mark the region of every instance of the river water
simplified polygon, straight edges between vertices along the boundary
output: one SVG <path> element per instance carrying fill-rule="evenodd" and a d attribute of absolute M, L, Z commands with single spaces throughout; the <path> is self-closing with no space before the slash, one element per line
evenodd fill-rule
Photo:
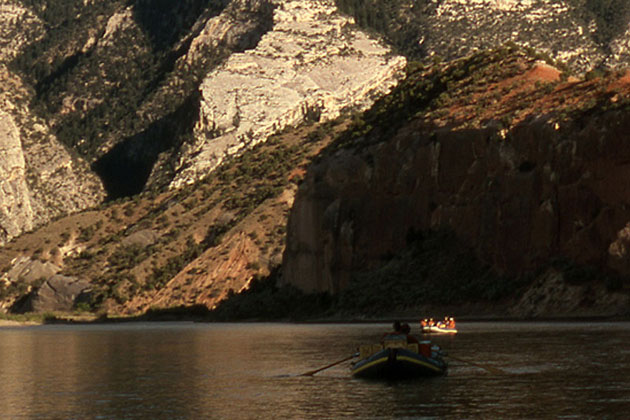
<path fill-rule="evenodd" d="M 344 418 L 379 419 L 626 419 L 630 418 L 630 323 L 460 323 L 457 336 L 432 338 L 450 355 L 447 376 L 408 381 L 380 382 L 352 379 L 347 361 L 310 377 L 299 375 L 354 354 L 358 345 L 378 340 L 389 324 L 264 324 L 146 323 L 114 325 L 54 325 L 0 329 L 0 419 L 333 419 Z"/>

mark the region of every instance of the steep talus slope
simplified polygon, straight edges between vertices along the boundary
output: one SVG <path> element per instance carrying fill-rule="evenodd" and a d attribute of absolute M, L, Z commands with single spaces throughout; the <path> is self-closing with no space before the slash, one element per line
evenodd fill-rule
<path fill-rule="evenodd" d="M 419 70 L 362 117 L 308 172 L 300 188 L 290 216 L 283 267 L 284 281 L 308 291 L 327 291 L 338 293 L 351 286 L 358 273 L 377 269 L 434 230 L 452 231 L 458 240 L 498 275 L 511 277 L 548 270 L 577 272 L 566 267 L 592 267 L 591 275 L 584 275 L 592 289 L 582 287 L 570 303 L 547 307 L 548 313 L 574 310 L 585 299 L 597 300 L 595 290 L 602 288 L 604 297 L 622 289 L 628 274 L 627 225 L 630 221 L 628 175 L 630 114 L 628 108 L 630 89 L 626 76 L 614 75 L 604 80 L 563 82 L 559 71 L 516 50 L 506 48 L 428 70 Z M 611 300 L 603 297 L 597 301 L 597 310 L 616 312 L 628 307 L 627 294 Z M 462 272 L 458 284 L 478 282 L 477 274 Z M 407 273 L 415 279 L 415 288 L 421 288 L 429 273 Z M 520 312 L 534 311 L 523 302 Z M 550 273 L 546 281 L 557 281 Z"/>

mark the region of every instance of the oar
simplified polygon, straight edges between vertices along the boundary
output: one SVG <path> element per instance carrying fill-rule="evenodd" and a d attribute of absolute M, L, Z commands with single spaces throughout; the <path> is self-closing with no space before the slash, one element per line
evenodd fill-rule
<path fill-rule="evenodd" d="M 360 355 L 359 354 L 358 352 L 341 360 L 335 362 L 323 367 L 307 372 L 304 373 L 298 376 L 312 376 L 317 373 L 324 370 L 332 367 L 349 360 Z"/>
<path fill-rule="evenodd" d="M 486 365 L 479 364 L 463 359 L 450 355 L 447 356 L 453 359 L 470 365 L 484 369 L 493 374 L 497 374 L 499 375 L 506 374 L 506 372 L 498 368 Z"/>

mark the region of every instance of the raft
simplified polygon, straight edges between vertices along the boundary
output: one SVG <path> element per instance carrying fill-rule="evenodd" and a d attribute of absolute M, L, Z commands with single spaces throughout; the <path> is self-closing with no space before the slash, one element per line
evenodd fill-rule
<path fill-rule="evenodd" d="M 428 333 L 449 334 L 455 334 L 459 331 L 455 328 L 449 328 L 437 326 L 438 325 L 435 325 L 431 326 L 422 326 L 422 333 L 426 334 Z"/>
<path fill-rule="evenodd" d="M 351 367 L 352 375 L 357 378 L 380 379 L 408 379 L 443 375 L 447 369 L 447 365 L 437 352 L 432 350 L 429 342 L 421 342 L 419 351 L 419 344 L 395 343 L 387 343 L 383 345 L 368 345 L 360 347 L 360 360 Z"/>

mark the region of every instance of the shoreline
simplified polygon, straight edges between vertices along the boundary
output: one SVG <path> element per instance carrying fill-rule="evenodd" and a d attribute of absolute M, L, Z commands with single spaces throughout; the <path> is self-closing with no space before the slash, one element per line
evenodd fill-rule
<path fill-rule="evenodd" d="M 31 326 L 42 325 L 43 323 L 44 322 L 28 321 L 22 321 L 12 320 L 0 319 L 0 327 L 16 327 Z"/>
<path fill-rule="evenodd" d="M 102 316 L 78 316 L 70 314 L 58 314 L 51 316 L 43 317 L 39 320 L 33 319 L 22 320 L 6 319 L 0 319 L 0 327 L 17 327 L 58 324 L 80 325 L 93 324 L 118 324 L 140 322 L 152 323 L 157 322 L 187 322 L 210 323 L 272 323 L 303 324 L 390 324 L 396 320 L 409 323 L 419 322 L 421 317 L 399 316 L 385 316 L 372 318 L 352 317 L 335 317 L 304 319 L 300 320 L 292 319 L 262 319 L 258 318 L 227 320 L 216 320 L 209 317 L 190 315 L 182 313 L 175 315 L 171 313 L 153 313 L 134 316 Z M 572 323 L 591 323 L 630 322 L 630 315 L 565 315 L 530 317 L 516 317 L 484 315 L 472 315 L 455 317 L 457 322 L 473 323 L 490 322 L 513 323 L 561 322 Z"/>

